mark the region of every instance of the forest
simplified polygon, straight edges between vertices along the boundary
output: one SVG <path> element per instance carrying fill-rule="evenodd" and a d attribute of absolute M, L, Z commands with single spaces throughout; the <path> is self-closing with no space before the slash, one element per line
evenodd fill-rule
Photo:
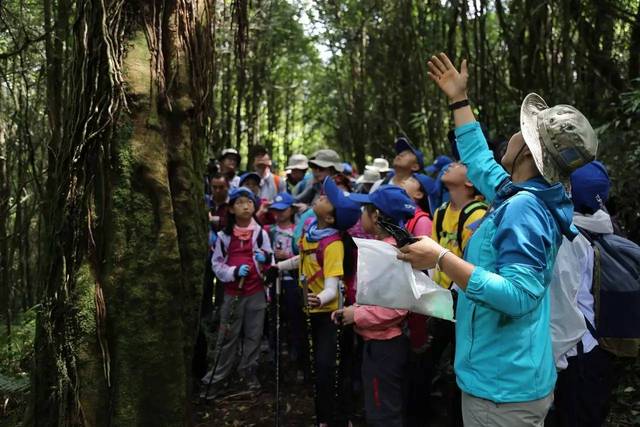
<path fill-rule="evenodd" d="M 454 126 L 446 100 L 427 76 L 427 59 L 437 52 L 446 52 L 455 64 L 467 58 L 470 68 L 470 97 L 475 114 L 495 140 L 507 140 L 518 128 L 521 101 L 527 93 L 537 92 L 551 104 L 574 104 L 588 117 L 600 140 L 598 159 L 607 166 L 613 185 L 608 207 L 630 240 L 640 241 L 640 76 L 640 0 L 342 0 L 2 0 L 0 10 L 0 425 L 113 426 L 146 425 L 219 425 L 196 402 L 192 367 L 205 265 L 207 221 L 202 202 L 202 181 L 208 161 L 227 147 L 237 148 L 244 160 L 258 144 L 271 151 L 276 170 L 283 170 L 290 155 L 331 148 L 362 171 L 376 157 L 394 158 L 393 139 L 404 135 L 423 151 L 428 162 L 449 150 L 447 134 Z M 625 362 L 624 384 L 615 394 L 616 425 L 640 424 L 640 361 Z"/>

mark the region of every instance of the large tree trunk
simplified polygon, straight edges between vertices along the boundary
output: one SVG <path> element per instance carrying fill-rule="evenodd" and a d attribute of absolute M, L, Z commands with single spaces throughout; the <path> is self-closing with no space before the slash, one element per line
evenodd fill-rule
<path fill-rule="evenodd" d="M 66 92 L 66 105 L 77 105 L 64 118 L 63 144 L 52 171 L 62 196 L 54 197 L 49 215 L 50 234 L 60 237 L 63 257 L 51 256 L 46 268 L 54 273 L 44 281 L 46 307 L 39 319 L 37 346 L 43 353 L 36 359 L 33 423 L 37 425 L 191 425 L 190 397 L 192 390 L 191 362 L 193 346 L 197 332 L 200 287 L 206 251 L 205 216 L 200 194 L 205 150 L 204 125 L 212 104 L 210 74 L 213 63 L 213 38 L 202 1 L 162 0 L 141 3 L 112 1 L 105 8 L 80 2 L 73 71 L 68 81 L 87 83 L 88 87 Z M 126 90 L 128 110 L 119 107 L 117 91 Z M 73 133 L 79 124 L 85 125 L 85 133 Z M 59 263 L 65 263 L 62 275 Z"/>

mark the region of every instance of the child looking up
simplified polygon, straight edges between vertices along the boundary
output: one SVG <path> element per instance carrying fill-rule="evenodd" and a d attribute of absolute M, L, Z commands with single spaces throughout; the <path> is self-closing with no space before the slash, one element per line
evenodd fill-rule
<path fill-rule="evenodd" d="M 354 324 L 356 332 L 362 336 L 364 340 L 362 367 L 362 380 L 364 389 L 365 409 L 368 426 L 404 426 L 404 420 L 406 371 L 409 343 L 402 331 L 402 326 L 408 312 L 404 310 L 355 304 L 333 313 L 332 318 L 337 323 Z M 352 193 L 349 198 L 364 205 L 361 220 L 364 231 L 374 235 L 376 239 L 396 246 L 397 242 L 388 231 L 390 227 L 403 227 L 406 221 L 414 217 L 416 206 L 404 189 L 391 185 L 383 185 L 376 191 L 367 195 Z"/>
<path fill-rule="evenodd" d="M 301 254 L 286 261 L 278 263 L 277 268 L 282 271 L 299 268 L 301 276 L 301 287 L 305 279 L 309 291 L 307 301 L 309 312 L 314 375 L 315 379 L 316 409 L 317 421 L 320 426 L 327 426 L 332 420 L 334 407 L 342 406 L 342 402 L 335 402 L 334 395 L 335 385 L 337 329 L 331 319 L 331 313 L 338 309 L 339 290 L 338 285 L 340 279 L 346 274 L 345 266 L 350 264 L 350 251 L 345 251 L 344 239 L 351 239 L 345 232 L 356 223 L 360 215 L 360 206 L 346 197 L 344 193 L 329 176 L 323 180 L 322 193 L 314 203 L 313 208 L 316 218 L 306 229 L 299 245 Z"/>
<path fill-rule="evenodd" d="M 208 385 L 212 374 L 211 389 L 207 397 L 214 397 L 222 391 L 224 382 L 229 376 L 236 361 L 241 330 L 243 331 L 242 354 L 238 369 L 239 373 L 251 390 L 260 388 L 256 373 L 258 361 L 260 341 L 263 330 L 266 302 L 261 271 L 270 263 L 272 252 L 268 234 L 260 226 L 253 217 L 256 210 L 256 196 L 245 186 L 230 191 L 227 223 L 225 229 L 219 232 L 212 260 L 213 270 L 216 275 L 225 285 L 221 316 L 218 344 L 219 359 L 215 365 L 215 372 L 209 372 L 202 381 Z"/>

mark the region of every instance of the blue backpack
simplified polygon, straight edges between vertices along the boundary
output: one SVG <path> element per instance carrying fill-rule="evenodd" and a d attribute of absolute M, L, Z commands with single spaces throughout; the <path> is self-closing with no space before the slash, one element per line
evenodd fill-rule
<path fill-rule="evenodd" d="M 625 238 L 614 234 L 596 234 L 580 228 L 580 231 L 590 243 L 595 252 L 592 291 L 594 298 L 595 325 L 591 325 L 589 321 L 586 321 L 587 327 L 592 335 L 597 339 L 600 347 L 620 357 L 636 357 L 640 349 L 640 246 Z"/>

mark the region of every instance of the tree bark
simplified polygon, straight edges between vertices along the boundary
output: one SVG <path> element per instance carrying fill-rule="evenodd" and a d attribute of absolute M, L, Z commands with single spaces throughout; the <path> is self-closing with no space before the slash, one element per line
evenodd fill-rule
<path fill-rule="evenodd" d="M 48 246 L 45 270 L 51 273 L 44 280 L 45 299 L 37 326 L 33 425 L 145 425 L 159 421 L 165 426 L 191 425 L 190 397 L 193 389 L 191 370 L 192 350 L 197 332 L 200 291 L 206 248 L 206 226 L 200 191 L 206 146 L 205 129 L 211 92 L 210 69 L 213 63 L 213 43 L 204 1 L 164 0 L 138 4 L 113 0 L 101 4 L 79 1 L 73 59 L 66 81 L 86 85 L 62 93 L 63 104 L 71 106 L 62 115 L 62 143 L 50 166 L 52 186 L 60 190 L 48 202 L 45 236 L 61 247 Z M 120 93 L 126 87 L 128 108 L 125 114 Z"/>

